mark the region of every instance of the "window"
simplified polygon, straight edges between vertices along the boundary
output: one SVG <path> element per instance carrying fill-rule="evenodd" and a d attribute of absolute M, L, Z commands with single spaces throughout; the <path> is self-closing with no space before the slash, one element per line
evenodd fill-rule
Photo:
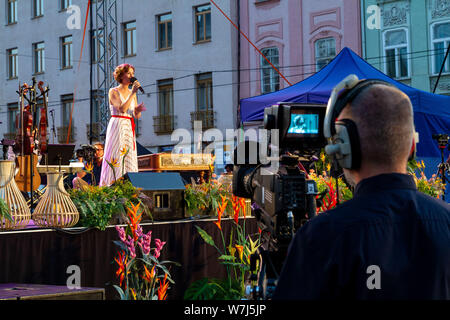
<path fill-rule="evenodd" d="M 33 17 L 39 17 L 43 16 L 44 12 L 44 6 L 43 1 L 45 0 L 33 0 Z"/>
<path fill-rule="evenodd" d="M 92 93 L 92 122 L 95 123 L 100 122 L 101 117 L 100 112 L 100 104 L 104 97 L 103 96 L 100 90 L 93 90 Z"/>
<path fill-rule="evenodd" d="M 8 133 L 15 133 L 16 131 L 16 124 L 18 112 L 18 103 L 10 103 L 7 105 L 8 119 Z"/>
<path fill-rule="evenodd" d="M 196 36 L 195 41 L 198 42 L 207 41 L 211 39 L 211 5 L 206 5 L 195 7 L 195 34 Z"/>
<path fill-rule="evenodd" d="M 279 75 L 275 69 L 261 56 L 261 90 L 263 94 L 279 90 Z M 261 50 L 262 54 L 270 61 L 271 64 L 277 68 L 279 67 L 279 50 L 275 47 L 271 47 L 273 48 L 268 48 Z"/>
<path fill-rule="evenodd" d="M 336 53 L 336 43 L 334 38 L 323 38 L 325 39 L 320 39 L 316 41 L 315 42 L 315 56 L 316 72 L 320 71 L 324 66 L 325 66 L 335 57 Z"/>
<path fill-rule="evenodd" d="M 34 67 L 33 65 L 34 70 L 33 70 L 35 74 L 43 73 L 45 70 L 45 46 L 44 42 L 41 42 L 33 44 L 33 57 Z"/>
<path fill-rule="evenodd" d="M 12 24 L 17 23 L 17 16 L 18 18 L 17 11 L 17 0 L 7 0 L 7 7 L 8 5 L 7 12 L 8 13 L 7 20 L 8 18 L 7 22 L 8 24 Z"/>
<path fill-rule="evenodd" d="M 137 50 L 136 35 L 136 23 L 137 22 L 133 21 L 124 24 L 124 52 L 125 56 L 132 56 L 136 55 Z"/>
<path fill-rule="evenodd" d="M 61 97 L 62 113 L 62 117 L 61 122 L 63 127 L 68 127 L 69 125 L 70 119 L 70 115 L 73 101 L 73 97 L 72 93 L 67 95 L 62 95 Z M 73 126 L 73 121 L 72 123 L 72 128 Z"/>
<path fill-rule="evenodd" d="M 432 56 L 433 60 L 433 74 L 439 74 L 440 70 L 445 57 L 446 51 L 450 43 L 450 22 L 446 22 L 442 23 L 437 23 L 432 26 L 432 47 L 434 51 Z M 450 58 L 447 59 L 442 72 L 450 72 Z"/>
<path fill-rule="evenodd" d="M 213 96 L 212 77 L 212 73 L 201 74 L 196 76 L 197 106 L 196 105 L 197 111 L 204 111 L 213 109 Z"/>
<path fill-rule="evenodd" d="M 8 68 L 7 66 L 8 72 L 8 78 L 10 79 L 14 79 L 18 77 L 18 50 L 17 48 L 14 48 L 7 50 L 8 60 Z"/>
<path fill-rule="evenodd" d="M 62 12 L 63 10 L 67 10 L 68 7 L 72 5 L 72 0 L 60 0 L 60 4 Z"/>
<path fill-rule="evenodd" d="M 72 36 L 70 35 L 71 36 L 66 36 L 61 38 L 61 65 L 62 69 L 72 68 Z"/>
<path fill-rule="evenodd" d="M 158 97 L 159 115 L 162 116 L 168 116 L 173 114 L 173 82 L 172 78 L 167 80 L 162 80 L 158 81 L 158 93 L 159 91 Z"/>
<path fill-rule="evenodd" d="M 168 193 L 164 193 L 158 194 L 155 193 L 154 195 L 154 199 L 155 209 L 166 209 L 170 208 L 169 203 L 169 195 Z"/>
<path fill-rule="evenodd" d="M 168 14 L 161 15 L 157 17 L 158 25 L 158 49 L 161 50 L 166 49 L 170 49 L 172 46 L 172 14 L 170 13 Z"/>
<path fill-rule="evenodd" d="M 91 58 L 93 63 L 102 62 L 104 57 L 104 50 L 105 44 L 103 38 L 103 34 L 102 29 L 97 29 L 99 30 L 94 30 L 91 32 L 92 38 L 91 36 L 92 42 L 91 41 L 92 51 L 92 56 Z"/>
<path fill-rule="evenodd" d="M 384 32 L 383 36 L 384 44 L 385 66 L 385 73 L 389 76 L 393 78 L 403 78 L 409 76 L 409 70 L 407 54 L 408 49 L 408 45 L 407 34 L 406 29 L 397 29 L 395 30 L 391 30 Z"/>

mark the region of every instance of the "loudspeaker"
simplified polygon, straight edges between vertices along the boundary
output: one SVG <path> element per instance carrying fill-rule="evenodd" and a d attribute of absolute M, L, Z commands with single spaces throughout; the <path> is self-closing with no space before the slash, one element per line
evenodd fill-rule
<path fill-rule="evenodd" d="M 151 202 L 150 209 L 153 220 L 171 220 L 184 218 L 184 194 L 185 186 L 180 173 L 176 172 L 129 172 L 124 175 L 124 180 L 129 180 L 134 187 L 142 189 L 140 191 L 147 196 Z"/>

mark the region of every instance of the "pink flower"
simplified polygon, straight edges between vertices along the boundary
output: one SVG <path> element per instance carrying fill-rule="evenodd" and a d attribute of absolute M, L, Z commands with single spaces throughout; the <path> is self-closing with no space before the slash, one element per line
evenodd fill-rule
<path fill-rule="evenodd" d="M 123 242 L 127 241 L 126 240 L 126 235 L 125 231 L 123 227 L 120 227 L 116 225 L 115 227 L 119 235 L 120 240 Z"/>
<path fill-rule="evenodd" d="M 156 246 L 154 254 L 155 258 L 159 258 L 160 254 L 160 252 L 163 247 L 166 243 L 167 242 L 163 242 L 159 239 L 155 239 L 155 242 Z"/>
<path fill-rule="evenodd" d="M 151 235 L 152 231 L 150 231 L 146 234 L 145 234 L 140 238 L 138 243 L 141 248 L 144 255 L 148 255 L 150 252 Z"/>

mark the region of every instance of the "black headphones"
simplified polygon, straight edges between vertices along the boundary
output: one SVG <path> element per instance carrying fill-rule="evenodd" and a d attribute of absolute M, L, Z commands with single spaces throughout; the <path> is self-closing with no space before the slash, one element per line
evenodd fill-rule
<path fill-rule="evenodd" d="M 385 81 L 373 79 L 359 80 L 356 75 L 352 74 L 345 78 L 334 88 L 328 101 L 324 123 L 324 136 L 329 141 L 325 148 L 325 152 L 331 156 L 335 156 L 340 166 L 347 169 L 358 169 L 361 164 L 361 149 L 358 131 L 355 122 L 349 119 L 336 120 L 346 105 L 351 102 L 363 91 L 373 85 L 377 84 L 381 84 L 393 87 L 395 86 Z"/>

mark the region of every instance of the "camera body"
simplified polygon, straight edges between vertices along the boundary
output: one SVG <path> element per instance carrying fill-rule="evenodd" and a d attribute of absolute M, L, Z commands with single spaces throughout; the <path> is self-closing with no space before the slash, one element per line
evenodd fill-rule
<path fill-rule="evenodd" d="M 290 243 L 297 230 L 309 219 L 316 215 L 318 189 L 315 181 L 309 178 L 304 168 L 309 168 L 313 157 L 317 159 L 321 149 L 325 147 L 326 140 L 323 134 L 323 127 L 326 105 L 286 103 L 280 103 L 265 109 L 264 120 L 264 131 L 267 135 L 264 140 L 267 146 L 254 141 L 248 141 L 242 142 L 235 148 L 233 157 L 234 162 L 232 190 L 235 196 L 253 199 L 254 214 L 262 231 L 262 247 L 265 252 L 266 259 L 272 259 L 271 263 L 274 267 L 273 273 L 267 272 L 267 279 L 275 277 L 280 271 Z M 262 161 L 271 159 L 270 163 Z M 257 161 L 251 161 L 252 156 Z"/>
<path fill-rule="evenodd" d="M 448 134 L 432 134 L 432 138 L 437 141 L 440 149 L 444 149 L 447 147 L 450 137 Z M 450 146 L 449 147 L 450 149 Z"/>
<path fill-rule="evenodd" d="M 94 163 L 96 150 L 93 146 L 85 144 L 84 144 L 82 146 L 81 144 L 81 149 L 78 149 L 74 152 L 76 153 L 76 157 L 82 157 L 85 162 L 88 163 Z"/>

